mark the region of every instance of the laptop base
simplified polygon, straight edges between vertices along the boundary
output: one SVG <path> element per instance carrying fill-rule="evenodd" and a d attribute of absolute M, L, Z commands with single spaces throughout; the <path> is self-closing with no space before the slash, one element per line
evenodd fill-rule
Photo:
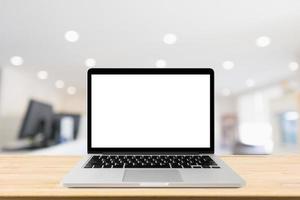
<path fill-rule="evenodd" d="M 62 184 L 66 187 L 73 187 L 77 188 L 84 187 L 154 187 L 242 187 L 246 182 L 240 177 L 220 159 L 213 155 L 208 155 L 221 167 L 216 169 L 210 168 L 188 168 L 180 169 L 158 168 L 133 168 L 129 169 L 123 168 L 83 168 L 90 158 L 90 155 L 84 158 L 63 178 Z"/>

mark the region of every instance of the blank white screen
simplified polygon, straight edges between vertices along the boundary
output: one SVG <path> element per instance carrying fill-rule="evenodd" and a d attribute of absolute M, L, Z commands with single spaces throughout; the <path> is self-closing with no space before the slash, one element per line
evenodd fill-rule
<path fill-rule="evenodd" d="M 92 88 L 91 92 L 92 110 L 91 108 L 92 122 L 91 130 L 92 138 L 92 147 L 142 147 L 187 147 L 205 148 L 210 147 L 210 75 L 92 75 Z"/>

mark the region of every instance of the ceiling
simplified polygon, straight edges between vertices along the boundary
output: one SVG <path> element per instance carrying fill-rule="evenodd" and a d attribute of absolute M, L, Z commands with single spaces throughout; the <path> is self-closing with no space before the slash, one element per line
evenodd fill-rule
<path fill-rule="evenodd" d="M 300 62 L 300 0 L 294 0 L 178 0 L 28 0 L 24 1 L 12 0 L 0 0 L 0 67 L 13 67 L 10 62 L 11 56 L 23 56 L 24 64 L 18 67 L 35 73 L 40 70 L 48 70 L 50 83 L 58 79 L 64 80 L 67 85 L 74 85 L 80 90 L 85 90 L 85 73 L 87 69 L 84 63 L 87 58 L 96 58 L 97 67 L 155 67 L 156 60 L 163 59 L 167 61 L 167 67 L 213 67 L 216 71 L 216 84 L 218 93 L 224 88 L 228 88 L 234 92 L 240 92 L 247 89 L 245 80 L 252 78 L 258 87 L 291 76 L 296 72 L 289 71 L 288 64 L 292 61 Z M 70 30 L 76 30 L 80 36 L 78 42 L 73 43 L 65 41 L 64 34 Z M 271 37 L 271 44 L 263 48 L 256 47 L 255 39 L 265 35 Z M 177 38 L 176 44 L 168 45 L 163 42 L 163 38 L 166 33 L 176 34 Z M 223 70 L 222 61 L 230 60 L 236 64 L 232 70 Z"/>

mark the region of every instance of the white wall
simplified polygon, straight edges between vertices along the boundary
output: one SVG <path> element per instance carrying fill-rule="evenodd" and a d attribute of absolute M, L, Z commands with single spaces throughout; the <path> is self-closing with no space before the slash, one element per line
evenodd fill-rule
<path fill-rule="evenodd" d="M 61 96 L 57 91 L 55 87 L 49 85 L 41 80 L 39 80 L 32 74 L 24 70 L 18 68 L 14 68 L 8 67 L 3 69 L 2 74 L 1 106 L 1 111 L 0 115 L 8 117 L 11 116 L 18 116 L 22 115 L 27 107 L 28 100 L 32 98 L 42 101 L 50 103 L 58 107 L 60 106 L 60 100 Z"/>
<path fill-rule="evenodd" d="M 69 112 L 86 114 L 86 92 L 84 91 L 80 92 L 79 92 L 75 95 L 74 96 L 66 95 L 62 98 L 61 99 L 59 108 L 56 110 L 59 112 Z"/>
<path fill-rule="evenodd" d="M 274 124 L 272 124 L 272 119 L 274 112 L 272 116 L 271 101 L 280 97 L 283 95 L 282 88 L 278 85 L 276 85 L 261 89 L 260 89 L 241 95 L 238 99 L 238 113 L 240 125 L 239 134 L 239 138 L 241 142 L 246 144 L 264 146 L 266 153 L 272 153 L 274 146 L 275 150 L 277 147 L 276 140 L 273 139 L 277 137 L 276 136 L 274 130 Z"/>
<path fill-rule="evenodd" d="M 2 69 L 0 65 L 0 116 L 1 114 L 1 105 L 2 97 L 1 99 L 2 95 Z"/>
<path fill-rule="evenodd" d="M 236 100 L 237 100 L 236 96 L 232 95 L 227 97 L 220 96 L 216 96 L 215 107 L 215 146 L 216 154 L 222 155 L 223 154 L 231 154 L 231 150 L 229 149 L 227 149 L 221 148 L 222 133 L 221 120 L 222 116 L 226 114 L 236 114 L 237 112 L 237 106 Z M 235 138 L 235 136 L 232 137 Z"/>

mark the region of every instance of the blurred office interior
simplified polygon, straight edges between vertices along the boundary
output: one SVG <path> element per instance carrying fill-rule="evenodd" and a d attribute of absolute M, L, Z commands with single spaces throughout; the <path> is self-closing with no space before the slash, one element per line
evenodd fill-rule
<path fill-rule="evenodd" d="M 28 0 L 24 1 L 10 0 L 0 0 L 0 143 L 1 153 L 52 154 L 86 154 L 86 70 L 93 67 L 147 67 L 170 68 L 187 67 L 200 68 L 211 67 L 215 70 L 216 90 L 215 111 L 216 154 L 292 154 L 300 152 L 300 68 L 300 0 L 248 0 L 244 1 L 234 0 L 155 0 L 151 1 L 141 0 Z"/>

